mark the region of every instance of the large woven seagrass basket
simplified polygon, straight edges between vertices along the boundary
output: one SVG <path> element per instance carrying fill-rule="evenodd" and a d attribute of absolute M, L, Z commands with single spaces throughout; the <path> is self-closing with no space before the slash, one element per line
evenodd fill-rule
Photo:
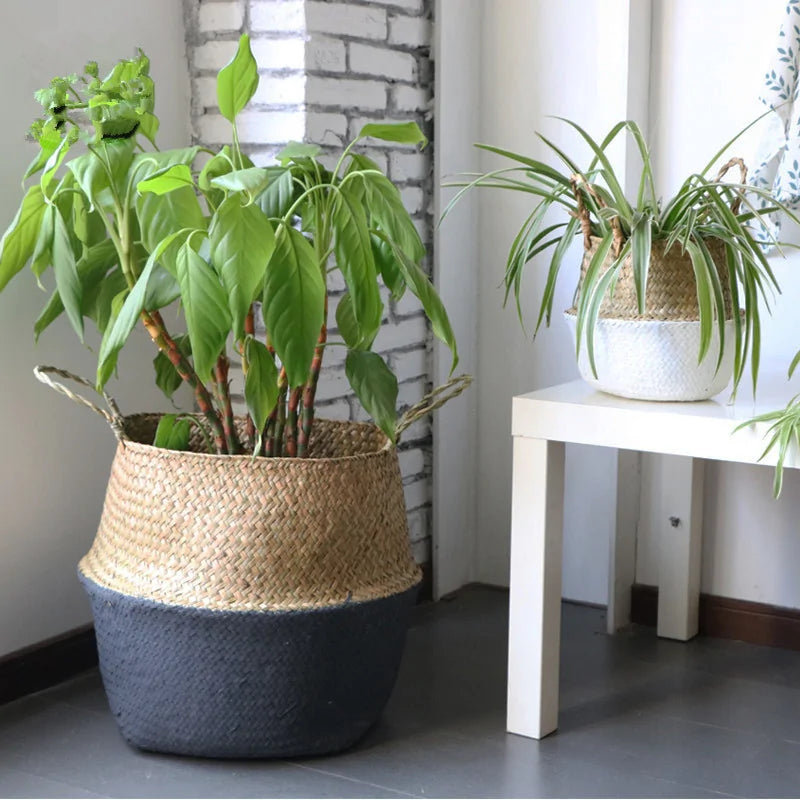
<path fill-rule="evenodd" d="M 76 378 L 53 368 L 36 368 L 39 379 L 106 416 L 119 438 L 99 529 L 89 553 L 81 560 L 78 573 L 91 599 L 102 676 L 109 702 L 124 738 L 142 749 L 210 757 L 270 757 L 320 754 L 344 749 L 360 738 L 379 718 L 395 681 L 421 573 L 411 554 L 400 470 L 395 446 L 372 424 L 316 420 L 307 458 L 260 458 L 171 451 L 151 446 L 159 415 L 120 416 L 114 404 L 108 414 L 49 378 L 52 373 Z"/>
<path fill-rule="evenodd" d="M 597 376 L 593 375 L 584 341 L 579 352 L 578 367 L 584 380 L 608 393 L 636 399 L 671 401 L 689 401 L 706 399 L 722 392 L 732 378 L 734 355 L 734 325 L 729 281 L 723 243 L 710 238 L 706 244 L 717 268 L 726 309 L 725 346 L 720 366 L 717 370 L 720 343 L 718 331 L 715 325 L 708 354 L 698 363 L 700 344 L 699 310 L 694 272 L 690 257 L 677 244 L 665 252 L 664 240 L 653 241 L 645 301 L 645 313 L 639 313 L 633 274 L 632 260 L 629 255 L 623 263 L 613 295 L 607 295 L 601 306 L 594 341 Z M 590 262 L 601 240 L 592 236 L 582 262 L 579 289 L 583 282 Z M 564 314 L 575 341 L 577 325 L 577 312 L 574 306 Z M 615 258 L 610 252 L 602 272 L 610 267 Z"/>

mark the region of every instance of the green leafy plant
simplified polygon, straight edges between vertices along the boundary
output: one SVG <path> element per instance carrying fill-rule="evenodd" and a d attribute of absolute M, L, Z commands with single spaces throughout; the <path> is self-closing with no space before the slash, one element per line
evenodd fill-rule
<path fill-rule="evenodd" d="M 630 257 L 639 313 L 645 313 L 646 290 L 653 242 L 663 240 L 665 249 L 676 247 L 690 255 L 696 285 L 701 334 L 698 362 L 708 355 L 715 325 L 719 336 L 719 366 L 725 346 L 726 307 L 720 273 L 728 277 L 734 314 L 734 394 L 749 360 L 755 388 L 759 367 L 761 339 L 760 302 L 768 305 L 770 292 L 780 289 L 762 246 L 776 243 L 761 218 L 774 211 L 784 211 L 794 222 L 800 222 L 795 215 L 767 191 L 746 184 L 746 170 L 741 159 L 731 159 L 715 178 L 709 174 L 721 156 L 755 121 L 720 148 L 700 171 L 689 175 L 672 198 L 663 203 L 656 191 L 649 148 L 638 125 L 632 121 L 619 121 L 599 143 L 574 121 L 558 118 L 577 133 L 594 154 L 585 169 L 548 138 L 536 134 L 562 164 L 561 169 L 517 153 L 480 143 L 477 147 L 505 158 L 513 165 L 481 174 L 468 174 L 450 185 L 462 187 L 445 210 L 443 218 L 466 192 L 476 187 L 505 189 L 532 195 L 533 208 L 512 243 L 505 268 L 505 303 L 513 293 L 522 320 L 520 304 L 521 282 L 525 267 L 535 256 L 553 248 L 535 329 L 550 323 L 556 282 L 565 255 L 575 236 L 581 235 L 588 251 L 595 236 L 599 242 L 576 296 L 578 352 L 584 340 L 595 377 L 593 335 L 604 297 L 613 292 L 623 264 Z M 622 132 L 632 136 L 642 163 L 635 197 L 628 197 L 606 151 Z M 707 244 L 712 238 L 724 243 L 725 263 L 717 264 Z M 738 165 L 742 172 L 739 182 L 722 181 L 727 170 Z M 551 225 L 548 212 L 555 207 L 567 218 Z M 756 197 L 768 201 L 759 208 L 754 204 Z"/>
<path fill-rule="evenodd" d="M 214 453 L 305 456 L 313 423 L 317 384 L 326 348 L 347 347 L 346 374 L 362 405 L 393 441 L 397 425 L 397 380 L 382 357 L 371 351 L 384 311 L 380 282 L 397 300 L 408 290 L 418 297 L 436 335 L 452 350 L 454 368 L 458 360 L 455 340 L 444 306 L 420 265 L 425 249 L 393 183 L 355 146 L 368 137 L 424 147 L 426 140 L 416 123 L 367 124 L 341 154 L 333 171 L 324 168 L 316 146 L 292 142 L 280 154 L 275 166 L 256 167 L 240 147 L 236 120 L 258 87 L 257 67 L 245 34 L 232 61 L 219 72 L 217 86 L 219 110 L 231 124 L 231 143 L 216 153 L 197 146 L 161 151 L 156 148 L 158 120 L 154 113 L 154 88 L 145 54 L 121 62 L 101 81 L 96 63 L 87 64 L 82 75 L 55 79 L 37 95 L 45 114 L 30 129 L 40 151 L 23 178 L 31 181 L 19 210 L 0 245 L 0 290 L 28 263 L 39 281 L 51 266 L 56 287 L 34 326 L 37 337 L 64 313 L 82 342 L 87 318 L 101 332 L 96 381 L 99 392 L 115 372 L 118 355 L 139 322 L 159 349 L 154 362 L 156 383 L 169 397 L 184 383 L 191 387 L 199 414 L 163 419 L 156 438 L 157 445 L 180 449 L 188 446 L 190 425 L 198 426 Z M 229 386 L 229 345 L 242 359 L 248 417 L 244 436 L 236 428 Z M 335 312 L 340 339 L 333 341 L 327 335 L 329 273 L 342 272 L 347 289 Z M 176 335 L 168 331 L 161 310 L 179 300 L 186 332 Z M 254 315 L 259 301 L 267 332 L 264 342 L 256 339 Z"/>

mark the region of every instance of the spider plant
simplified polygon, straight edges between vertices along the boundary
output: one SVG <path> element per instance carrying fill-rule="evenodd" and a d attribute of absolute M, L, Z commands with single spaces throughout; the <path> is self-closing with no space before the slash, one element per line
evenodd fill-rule
<path fill-rule="evenodd" d="M 699 363 L 708 355 L 715 326 L 719 337 L 718 370 L 725 350 L 727 315 L 723 281 L 729 285 L 734 331 L 734 395 L 749 361 L 755 390 L 759 366 L 761 339 L 760 302 L 769 310 L 769 294 L 781 291 L 764 251 L 765 245 L 779 245 L 760 221 L 765 215 L 780 210 L 797 223 L 799 219 L 767 191 L 746 184 L 746 168 L 741 159 L 730 159 L 714 177 L 710 171 L 735 140 L 765 115 L 760 116 L 722 146 L 699 171 L 689 174 L 673 197 L 664 202 L 656 191 L 650 150 L 639 126 L 632 120 L 618 122 L 599 143 L 574 121 L 556 117 L 575 131 L 593 152 L 589 165 L 583 168 L 548 137 L 536 134 L 562 165 L 560 169 L 525 155 L 482 143 L 476 147 L 505 158 L 511 165 L 483 173 L 467 173 L 448 185 L 461 187 L 442 215 L 442 220 L 465 193 L 477 187 L 511 190 L 530 194 L 534 206 L 513 241 L 505 264 L 505 305 L 513 292 L 521 322 L 521 281 L 526 266 L 535 256 L 552 249 L 535 329 L 550 323 L 556 283 L 565 255 L 575 236 L 581 235 L 587 252 L 595 239 L 599 241 L 576 294 L 578 353 L 584 340 L 593 373 L 597 376 L 594 354 L 594 331 L 604 297 L 613 291 L 624 263 L 630 258 L 639 314 L 646 312 L 646 292 L 653 243 L 662 240 L 666 251 L 675 246 L 690 257 L 696 285 L 700 327 Z M 606 151 L 623 132 L 633 138 L 642 163 L 635 195 L 629 197 Z M 724 243 L 724 263 L 716 263 L 707 244 L 713 238 Z M 727 171 L 738 166 L 742 173 L 739 181 L 722 181 Z M 564 213 L 563 221 L 551 223 L 548 213 L 555 208 Z M 767 202 L 756 208 L 756 198 Z"/>

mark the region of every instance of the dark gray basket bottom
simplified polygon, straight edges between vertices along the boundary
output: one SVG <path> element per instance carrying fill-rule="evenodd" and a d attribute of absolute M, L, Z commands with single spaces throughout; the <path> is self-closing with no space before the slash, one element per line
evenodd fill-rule
<path fill-rule="evenodd" d="M 195 756 L 231 758 L 282 757 L 331 753 L 353 745 L 379 718 L 395 683 L 417 587 L 379 600 L 345 604 L 320 610 L 277 612 L 230 612 L 172 606 L 117 593 L 80 576 L 92 604 L 102 676 L 110 706 L 125 739 L 141 749 Z"/>

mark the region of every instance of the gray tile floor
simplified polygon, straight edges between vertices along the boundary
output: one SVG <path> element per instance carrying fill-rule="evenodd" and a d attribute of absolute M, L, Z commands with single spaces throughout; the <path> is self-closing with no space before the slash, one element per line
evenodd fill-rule
<path fill-rule="evenodd" d="M 636 629 L 613 638 L 605 636 L 603 611 L 568 605 L 564 607 L 560 730 L 540 743 L 504 733 L 507 593 L 471 587 L 449 602 L 418 607 L 398 684 L 381 724 L 355 749 L 340 756 L 283 762 L 219 762 L 138 753 L 121 741 L 107 707 L 97 673 L 93 672 L 48 691 L 0 708 L 0 797 L 710 797 L 715 796 L 800 797 L 800 653 L 707 639 L 682 644 L 657 640 L 652 630 Z"/>

